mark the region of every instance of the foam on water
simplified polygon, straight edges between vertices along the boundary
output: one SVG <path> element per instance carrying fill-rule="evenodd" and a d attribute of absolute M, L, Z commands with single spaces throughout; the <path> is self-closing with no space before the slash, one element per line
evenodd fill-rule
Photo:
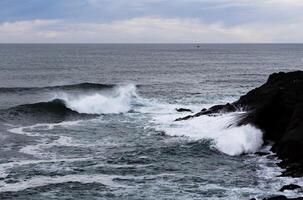
<path fill-rule="evenodd" d="M 172 111 L 174 112 L 163 114 L 153 115 L 153 121 L 156 126 L 156 130 L 163 131 L 168 135 L 175 136 L 184 136 L 194 140 L 209 139 L 213 141 L 213 146 L 218 150 L 224 153 L 232 156 L 241 154 L 246 153 L 254 153 L 261 147 L 263 143 L 262 136 L 262 132 L 258 129 L 251 125 L 247 125 L 238 127 L 229 127 L 229 125 L 233 123 L 236 117 L 239 113 L 234 113 L 226 114 L 215 116 L 202 116 L 188 120 L 175 122 L 174 120 L 179 117 L 180 117 L 180 113 L 176 113 L 176 111 Z"/>
<path fill-rule="evenodd" d="M 240 113 L 225 114 L 217 116 L 202 116 L 184 121 L 174 122 L 175 119 L 186 115 L 185 113 L 179 113 L 174 109 L 184 106 L 176 104 L 161 103 L 155 100 L 141 98 L 137 94 L 135 85 L 130 84 L 128 85 L 116 87 L 112 93 L 108 94 L 97 93 L 84 96 L 70 96 L 66 94 L 62 95 L 59 97 L 65 101 L 66 106 L 79 113 L 96 114 L 123 113 L 127 112 L 133 109 L 139 112 L 139 113 L 152 116 L 152 122 L 156 130 L 163 131 L 167 134 L 173 136 L 185 136 L 195 140 L 208 139 L 213 140 L 213 146 L 218 150 L 229 155 L 239 155 L 245 153 L 254 153 L 261 147 L 263 143 L 261 131 L 251 125 L 247 125 L 239 127 L 228 127 L 235 119 L 236 115 Z M 37 136 L 36 132 L 27 131 L 23 131 L 27 129 L 31 130 L 39 126 L 43 128 L 43 124 L 33 126 L 11 129 L 10 132 L 32 136 Z M 47 145 L 48 146 L 54 146 L 60 143 L 60 145 L 72 143 L 65 138 L 61 137 L 56 141 Z M 34 146 L 28 146 L 21 150 L 28 153 L 34 149 L 40 148 L 38 144 Z M 193 105 L 191 106 L 185 106 L 196 112 L 203 106 L 199 105 Z M 49 125 L 45 127 L 51 129 L 53 125 Z M 45 146 L 45 142 L 43 141 L 41 145 Z M 211 105 L 203 105 L 208 108 Z M 139 107 L 135 105 L 141 105 Z"/>
<path fill-rule="evenodd" d="M 99 183 L 109 187 L 116 188 L 130 188 L 132 187 L 125 184 L 121 184 L 114 180 L 116 179 L 131 180 L 142 180 L 159 178 L 166 177 L 174 177 L 177 175 L 173 174 L 161 173 L 162 174 L 150 175 L 139 176 L 125 175 L 111 175 L 101 174 L 73 175 L 57 176 L 53 177 L 43 176 L 37 176 L 33 178 L 15 183 L 5 183 L 4 181 L 0 181 L 0 192 L 15 192 L 25 190 L 31 188 L 41 187 L 46 186 L 52 184 L 57 184 L 71 182 L 76 182 L 84 184 L 91 183 Z"/>
<path fill-rule="evenodd" d="M 303 178 L 282 177 L 281 174 L 284 170 L 279 167 L 278 167 L 277 163 L 281 162 L 281 160 L 276 157 L 275 154 L 270 151 L 271 146 L 266 146 L 261 149 L 262 152 L 266 152 L 270 155 L 266 156 L 256 156 L 252 155 L 245 161 L 249 164 L 254 163 L 256 163 L 258 167 L 256 171 L 256 174 L 258 178 L 259 182 L 258 188 L 259 187 L 260 189 L 264 189 L 268 192 L 267 196 L 270 196 L 274 194 L 277 195 L 285 195 L 289 197 L 287 198 L 293 198 L 298 197 L 298 190 L 287 190 L 283 192 L 278 191 L 285 185 L 294 184 L 299 185 L 303 185 Z M 261 193 L 257 195 L 255 196 L 261 195 Z M 260 199 L 262 199 L 261 196 Z"/>
<path fill-rule="evenodd" d="M 38 165 L 42 164 L 53 163 L 63 162 L 68 163 L 73 162 L 84 161 L 88 161 L 92 159 L 92 158 L 87 157 L 89 158 L 74 158 L 60 159 L 56 159 L 38 160 L 21 160 L 5 163 L 0 164 L 0 178 L 6 178 L 9 174 L 7 171 L 12 168 L 27 165 L 38 164 Z"/>
<path fill-rule="evenodd" d="M 188 120 L 175 122 L 174 120 L 180 117 L 183 117 L 191 113 L 181 113 L 176 111 L 176 108 L 189 108 L 195 113 L 204 107 L 209 107 L 212 105 L 189 105 L 171 104 L 151 99 L 145 99 L 138 96 L 134 85 L 127 85 L 129 86 L 117 87 L 111 94 L 104 94 L 100 93 L 77 97 L 65 95 L 59 97 L 65 101 L 66 106 L 80 113 L 97 114 L 122 113 L 129 113 L 125 114 L 127 122 L 129 116 L 152 120 L 141 121 L 145 127 L 153 128 L 159 131 L 164 131 L 167 135 L 176 136 L 193 140 L 212 140 L 212 146 L 221 152 L 233 156 L 245 153 L 253 153 L 259 150 L 263 143 L 261 131 L 251 125 L 247 125 L 239 127 L 229 126 L 235 121 L 237 116 L 243 112 L 232 113 L 213 116 L 202 116 Z M 257 176 L 266 184 L 253 188 L 245 187 L 226 187 L 215 184 L 209 184 L 201 186 L 201 191 L 212 190 L 224 190 L 229 199 L 238 199 L 244 193 L 252 194 L 251 198 L 267 196 L 275 193 L 280 194 L 278 191 L 284 184 L 295 183 L 302 184 L 301 179 L 296 180 L 283 178 L 273 178 L 280 174 L 281 169 L 274 166 L 270 159 L 258 160 L 256 156 L 250 155 L 254 159 L 249 159 L 247 162 L 257 163 L 260 168 L 257 172 Z M 73 125 L 80 122 L 65 122 L 58 124 L 37 124 L 33 126 L 14 128 L 10 127 L 10 132 L 29 136 L 38 136 L 37 144 L 31 144 L 20 149 L 22 153 L 30 154 L 37 158 L 42 159 L 41 164 L 49 157 L 51 162 L 60 161 L 60 156 L 48 152 L 48 149 L 54 146 L 79 146 L 84 145 L 82 142 L 76 143 L 73 138 L 62 135 L 50 140 L 46 131 L 61 126 Z M 39 176 L 23 181 L 8 184 L 0 181 L 0 192 L 15 191 L 20 191 L 31 188 L 69 182 L 92 183 L 100 183 L 112 187 L 127 187 L 114 182 L 115 178 L 122 179 L 138 179 L 143 178 L 138 176 L 134 177 L 128 176 L 104 175 L 100 174 L 92 175 L 68 175 L 55 177 Z M 14 162 L 4 165 L 0 165 L 0 177 L 6 177 L 10 169 L 15 166 L 37 163 L 41 161 L 31 160 L 19 163 Z M 119 167 L 131 167 L 128 165 L 113 165 L 112 168 Z M 287 192 L 286 194 L 290 196 L 296 196 L 296 192 Z M 95 123 L 100 123 L 102 116 L 95 119 Z M 262 187 L 269 187 L 267 195 Z M 101 163 L 96 165 L 95 167 L 106 165 Z M 134 167 L 147 167 L 144 165 L 140 166 L 136 165 Z M 133 109 L 135 112 L 127 112 Z"/>
<path fill-rule="evenodd" d="M 67 146 L 65 147 L 79 146 L 79 145 L 74 143 L 73 139 L 71 137 L 63 136 L 59 136 L 59 138 L 51 142 L 48 142 L 48 139 L 46 138 L 39 140 L 39 144 L 33 145 L 28 145 L 20 149 L 19 152 L 31 155 L 42 157 L 45 155 L 45 151 L 44 153 L 43 150 L 46 149 L 56 146 Z M 50 153 L 46 153 L 49 158 L 51 156 Z"/>
<path fill-rule="evenodd" d="M 36 157 L 43 157 L 44 154 L 42 150 L 45 149 L 50 148 L 54 146 L 79 146 L 79 144 L 76 144 L 74 140 L 70 137 L 66 136 L 58 136 L 58 138 L 50 141 L 47 135 L 41 135 L 40 131 L 50 130 L 60 126 L 65 127 L 79 124 L 81 121 L 70 121 L 58 123 L 50 124 L 36 124 L 31 126 L 19 127 L 10 129 L 7 131 L 16 134 L 25 135 L 31 137 L 38 137 L 40 138 L 36 140 L 37 144 L 29 145 L 27 145 L 23 147 L 19 150 L 19 152 L 35 156 Z"/>
<path fill-rule="evenodd" d="M 41 123 L 29 126 L 16 127 L 14 128 L 8 129 L 8 132 L 16 134 L 24 135 L 29 136 L 39 136 L 40 134 L 36 132 L 31 132 L 37 129 L 42 130 L 50 130 L 58 126 L 64 127 L 69 126 L 75 125 L 80 123 L 81 122 L 83 121 L 79 120 L 77 121 L 67 121 L 59 123 Z"/>
<path fill-rule="evenodd" d="M 96 93 L 89 95 L 75 97 L 67 94 L 62 94 L 56 97 L 64 100 L 67 107 L 71 109 L 80 113 L 93 114 L 116 114 L 123 113 L 127 112 L 132 109 L 132 102 L 133 98 L 137 97 L 136 86 L 132 84 L 128 84 L 128 85 L 116 87 L 113 92 L 114 93 L 108 94 Z"/>
<path fill-rule="evenodd" d="M 8 184 L 3 181 L 0 182 L 0 192 L 12 192 L 21 191 L 26 189 L 31 188 L 46 186 L 50 184 L 57 184 L 69 182 L 91 183 L 100 183 L 107 186 L 112 187 L 123 187 L 123 186 L 113 181 L 114 178 L 117 178 L 117 176 L 105 175 L 95 174 L 97 175 L 70 175 L 54 177 L 42 176 L 38 176 L 28 180 L 16 183 L 10 184 Z"/>

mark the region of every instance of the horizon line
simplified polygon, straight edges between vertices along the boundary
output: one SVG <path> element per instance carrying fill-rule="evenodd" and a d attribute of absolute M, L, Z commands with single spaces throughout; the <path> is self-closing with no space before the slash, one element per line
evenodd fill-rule
<path fill-rule="evenodd" d="M 297 44 L 303 44 L 303 42 L 257 42 L 253 43 L 249 42 L 246 43 L 242 42 L 226 42 L 217 43 L 213 42 L 205 43 L 200 42 L 192 43 L 182 43 L 184 42 L 176 43 L 178 42 L 174 43 L 168 42 L 167 43 L 163 42 L 164 43 L 159 42 L 151 43 L 142 43 L 138 42 L 129 43 L 125 42 L 117 43 L 103 43 L 95 42 L 97 43 L 87 42 L 62 42 L 55 43 L 41 42 L 33 42 L 35 43 L 27 42 L 15 42 L 17 43 L 12 42 L 2 43 L 0 41 L 0 45 L 7 45 L 11 44 L 16 45 L 20 44 L 21 45 L 25 44 L 24 45 L 28 44 L 33 45 L 41 45 L 45 44 L 50 45 L 69 44 L 74 44 L 78 45 L 83 44 L 92 44 L 116 45 L 173 45 L 188 44 L 193 45 L 191 44 L 198 45 L 212 45 L 210 44 L 218 45 L 231 44 L 242 45 L 247 45 L 252 44 L 252 45 L 256 44 L 261 45 L 259 44 L 272 45 L 281 45 L 286 44 L 284 45 Z"/>

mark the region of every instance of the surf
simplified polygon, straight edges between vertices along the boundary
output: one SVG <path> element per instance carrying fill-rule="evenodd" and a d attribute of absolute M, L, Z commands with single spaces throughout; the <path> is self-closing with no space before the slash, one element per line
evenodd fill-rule
<path fill-rule="evenodd" d="M 65 103 L 66 107 L 70 109 L 79 113 L 90 114 L 115 114 L 126 113 L 132 109 L 132 104 L 134 99 L 138 97 L 136 90 L 136 86 L 132 84 L 116 87 L 112 93 L 107 95 L 100 93 L 96 93 L 89 95 L 85 95 L 76 97 L 65 94 L 61 97 Z"/>
<path fill-rule="evenodd" d="M 231 156 L 235 156 L 243 154 L 255 153 L 262 147 L 263 143 L 263 134 L 261 130 L 249 124 L 243 126 L 237 127 L 232 125 L 234 121 L 239 115 L 243 114 L 243 112 L 237 112 L 226 114 L 222 114 L 214 116 L 210 116 L 206 115 L 184 121 L 175 121 L 176 117 L 177 118 L 183 115 L 179 113 L 174 109 L 170 109 L 170 112 L 159 114 L 155 114 L 152 116 L 152 120 L 154 127 L 157 131 L 163 131 L 166 135 L 171 136 L 183 138 L 187 138 L 190 140 L 198 141 L 201 140 L 208 140 L 212 142 L 210 148 L 213 148 L 223 153 Z"/>
<path fill-rule="evenodd" d="M 59 123 L 65 121 L 71 121 L 83 119 L 89 119 L 98 117 L 99 115 L 110 114 L 122 114 L 131 111 L 136 103 L 136 99 L 138 98 L 136 85 L 131 84 L 125 85 L 117 86 L 108 91 L 101 91 L 85 92 L 78 94 L 70 93 L 65 91 L 63 92 L 59 92 L 51 93 L 48 101 L 26 104 L 16 106 L 6 109 L 0 110 L 0 119 L 5 123 L 9 123 L 27 125 L 41 123 Z"/>

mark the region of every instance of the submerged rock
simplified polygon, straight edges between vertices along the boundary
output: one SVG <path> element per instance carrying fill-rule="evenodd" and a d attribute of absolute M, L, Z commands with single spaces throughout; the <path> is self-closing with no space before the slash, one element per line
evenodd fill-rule
<path fill-rule="evenodd" d="M 303 200 L 303 197 L 293 198 L 287 198 L 286 196 L 280 195 L 281 196 L 277 196 L 263 199 L 264 200 Z"/>
<path fill-rule="evenodd" d="M 177 108 L 176 111 L 179 112 L 192 112 L 192 110 L 184 108 Z"/>
<path fill-rule="evenodd" d="M 303 92 L 303 71 L 296 71 L 287 73 L 281 72 L 270 75 L 266 83 L 259 87 L 250 91 L 245 95 L 240 97 L 239 100 L 229 104 L 214 106 L 206 110 L 203 110 L 196 114 L 177 119 L 176 121 L 186 120 L 204 115 L 212 115 L 221 113 L 232 112 L 239 110 L 247 111 L 247 114 L 241 115 L 235 125 L 240 126 L 248 124 L 251 124 L 263 131 L 265 140 L 269 140 L 274 142 L 272 150 L 284 161 L 286 170 L 283 175 L 296 177 L 303 176 Z"/>
<path fill-rule="evenodd" d="M 286 185 L 281 188 L 280 191 L 283 192 L 286 190 L 294 190 L 302 188 L 298 185 L 292 184 L 288 184 L 290 185 Z"/>

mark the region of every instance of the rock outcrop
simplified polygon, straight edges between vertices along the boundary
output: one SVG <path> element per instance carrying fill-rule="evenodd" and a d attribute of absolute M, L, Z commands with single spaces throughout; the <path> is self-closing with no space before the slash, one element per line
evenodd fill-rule
<path fill-rule="evenodd" d="M 301 186 L 293 184 L 288 184 L 290 185 L 286 185 L 281 188 L 280 191 L 283 192 L 287 190 L 292 190 L 301 189 Z"/>
<path fill-rule="evenodd" d="M 192 110 L 185 108 L 177 108 L 176 111 L 179 112 L 191 112 L 192 114 Z"/>
<path fill-rule="evenodd" d="M 285 196 L 274 196 L 276 197 L 266 198 L 263 200 L 303 200 L 303 197 L 293 198 L 288 198 Z"/>
<path fill-rule="evenodd" d="M 215 115 L 219 113 L 233 112 L 239 110 L 248 111 L 234 123 L 239 126 L 247 124 L 251 124 L 262 130 L 264 134 L 264 139 L 274 142 L 273 148 L 272 149 L 283 162 L 280 166 L 281 166 L 287 169 L 283 175 L 287 176 L 298 177 L 303 176 L 303 93 L 303 71 L 296 71 L 285 73 L 281 72 L 270 75 L 266 83 L 259 87 L 250 91 L 235 102 L 228 104 L 214 106 L 208 109 L 204 109 L 198 113 L 193 115 L 189 115 L 183 118 L 176 119 L 175 121 L 186 120 L 203 115 Z"/>

